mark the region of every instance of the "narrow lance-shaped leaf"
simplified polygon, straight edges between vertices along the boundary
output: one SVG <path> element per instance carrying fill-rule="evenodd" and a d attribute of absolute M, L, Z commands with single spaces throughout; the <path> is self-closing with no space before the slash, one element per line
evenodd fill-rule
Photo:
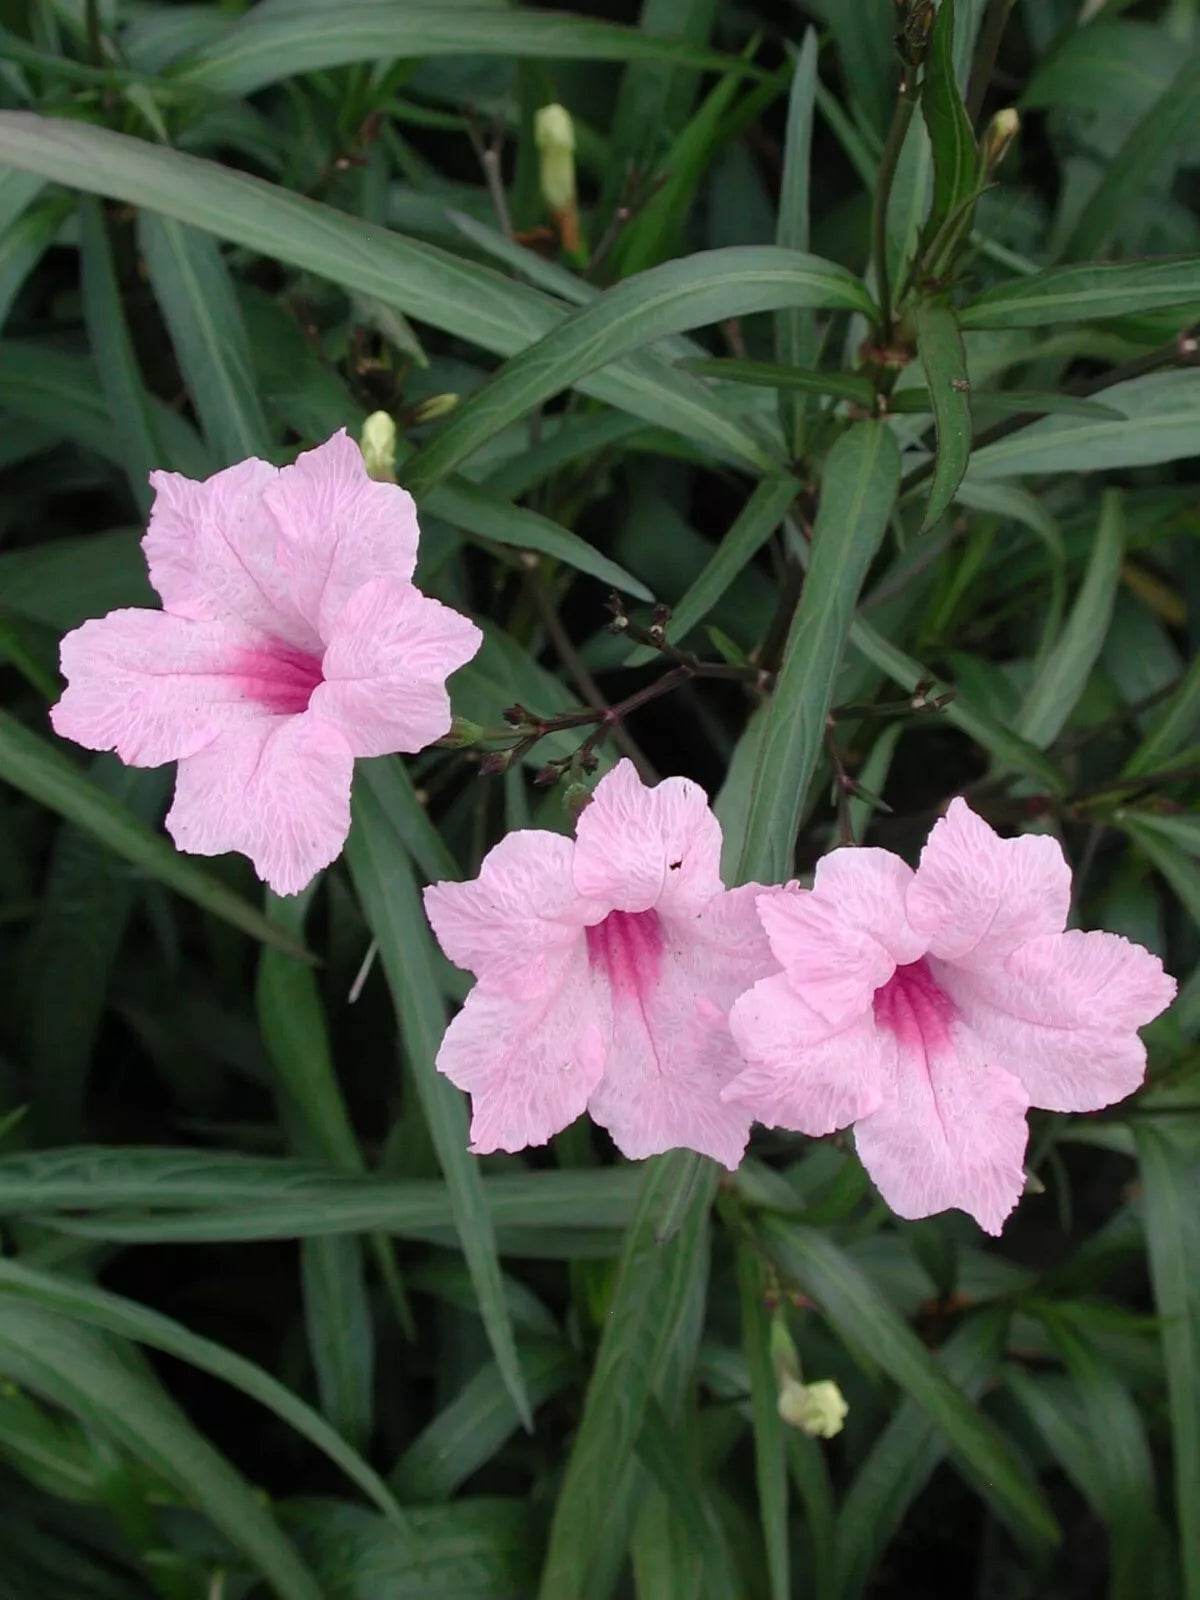
<path fill-rule="evenodd" d="M 959 309 L 959 322 L 964 329 L 1059 326 L 1064 323 L 1133 315 L 1200 302 L 1200 256 L 1104 264 L 1095 263 L 1051 269 L 994 286 Z"/>
<path fill-rule="evenodd" d="M 1061 635 L 1029 691 L 1017 721 L 1017 732 L 1040 749 L 1049 746 L 1063 729 L 1079 699 L 1102 648 L 1110 624 L 1124 553 L 1124 516 L 1121 490 L 1108 490 L 1101 500 L 1099 523 L 1085 577 Z"/>
<path fill-rule="evenodd" d="M 979 157 L 973 130 L 962 100 L 956 76 L 954 54 L 955 0 L 941 0 L 933 25 L 931 45 L 926 63 L 922 92 L 922 111 L 931 141 L 933 160 L 933 202 L 927 228 L 930 237 L 966 202 L 976 189 L 979 176 Z M 964 218 L 963 227 L 969 226 L 969 218 Z"/>
<path fill-rule="evenodd" d="M 871 312 L 871 301 L 860 281 L 839 266 L 813 256 L 769 246 L 722 248 L 671 261 L 625 280 L 573 314 L 537 344 L 510 360 L 485 386 L 452 415 L 445 427 L 405 468 L 404 481 L 418 499 L 497 432 L 596 369 L 668 335 L 753 312 L 800 305 Z"/>
<path fill-rule="evenodd" d="M 739 874 L 740 880 L 782 881 L 789 874 L 795 836 L 809 786 L 823 747 L 835 680 L 860 588 L 877 550 L 895 502 L 900 472 L 899 450 L 890 429 L 880 422 L 855 423 L 837 442 L 826 461 L 808 571 L 765 720 Z"/>
<path fill-rule="evenodd" d="M 742 1340 L 749 1372 L 758 1496 L 772 1600 L 786 1600 L 790 1593 L 790 1554 L 788 1534 L 788 1486 L 784 1425 L 778 1409 L 778 1387 L 770 1349 L 770 1325 L 765 1303 L 763 1273 L 757 1257 L 743 1244 L 738 1251 L 738 1277 L 741 1305 Z"/>
<path fill-rule="evenodd" d="M 918 301 L 914 313 L 918 351 L 925 374 L 936 423 L 937 443 L 936 464 L 922 526 L 922 533 L 937 522 L 949 507 L 964 476 L 970 454 L 972 422 L 965 351 L 954 313 L 946 304 L 931 300 Z"/>
<path fill-rule="evenodd" d="M 445 1027 L 432 934 L 425 919 L 408 855 L 387 813 L 388 767 L 361 763 L 353 797 L 354 821 L 347 847 L 347 861 L 369 925 L 375 934 L 421 1104 L 446 1182 L 462 1248 L 479 1298 L 481 1315 L 506 1385 L 526 1425 L 531 1427 L 531 1414 L 517 1357 L 515 1338 L 504 1296 L 494 1231 L 487 1211 L 478 1163 L 468 1153 L 468 1122 L 462 1096 L 436 1068 L 435 1059 Z"/>
<path fill-rule="evenodd" d="M 227 267 L 216 242 L 208 235 L 147 211 L 139 215 L 139 240 L 157 301 L 164 314 L 178 360 L 207 439 L 219 464 L 225 467 L 251 456 L 268 457 L 271 446 L 270 432 L 255 389 L 246 333 Z"/>
<path fill-rule="evenodd" d="M 809 27 L 794 64 L 794 73 L 789 97 L 776 242 L 784 248 L 808 251 L 810 239 L 810 171 L 817 71 L 818 41 L 815 28 Z M 775 356 L 784 368 L 807 368 L 813 365 L 817 350 L 816 327 L 811 309 L 793 308 L 777 313 L 775 321 Z M 806 406 L 804 399 L 781 390 L 779 397 L 780 418 L 787 446 L 798 457 L 802 451 L 802 429 Z"/>

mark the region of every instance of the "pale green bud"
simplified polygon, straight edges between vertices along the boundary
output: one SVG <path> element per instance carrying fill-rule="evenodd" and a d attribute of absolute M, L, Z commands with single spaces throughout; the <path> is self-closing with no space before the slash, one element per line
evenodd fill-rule
<path fill-rule="evenodd" d="M 368 476 L 376 481 L 395 483 L 396 425 L 389 413 L 377 411 L 367 417 L 362 427 L 360 445 Z"/>
<path fill-rule="evenodd" d="M 820 1380 L 809 1385 L 788 1377 L 782 1384 L 778 1399 L 778 1412 L 782 1420 L 790 1426 L 798 1428 L 810 1437 L 832 1438 L 842 1431 L 848 1406 L 837 1384 L 832 1380 Z"/>
<path fill-rule="evenodd" d="M 447 415 L 456 408 L 460 400 L 460 395 L 448 392 L 432 396 L 417 404 L 412 415 L 414 424 L 428 423 L 439 419 Z"/>
<path fill-rule="evenodd" d="M 576 183 L 574 158 L 575 140 L 572 118 L 561 104 L 552 104 L 537 110 L 535 117 L 535 140 L 541 155 L 540 179 L 543 197 L 552 211 L 558 212 L 574 206 L 576 195 Z"/>
<path fill-rule="evenodd" d="M 982 165 L 985 174 L 990 174 L 1000 164 L 1020 129 L 1020 117 L 1016 108 L 1008 107 L 999 111 L 993 116 L 984 133 L 981 144 Z"/>

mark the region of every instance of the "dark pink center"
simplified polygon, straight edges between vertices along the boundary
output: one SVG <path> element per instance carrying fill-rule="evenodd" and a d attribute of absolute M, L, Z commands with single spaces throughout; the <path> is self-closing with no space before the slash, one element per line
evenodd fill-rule
<path fill-rule="evenodd" d="M 873 1005 L 876 1024 L 893 1033 L 902 1050 L 922 1052 L 927 1056 L 940 1052 L 949 1043 L 950 1026 L 956 1015 L 954 1004 L 937 983 L 925 959 L 898 967 L 889 981 L 875 992 Z"/>
<path fill-rule="evenodd" d="M 276 714 L 295 715 L 306 710 L 313 693 L 323 680 L 321 661 L 308 653 L 282 643 L 273 642 L 269 649 L 241 651 L 233 674 L 243 695 Z"/>
<path fill-rule="evenodd" d="M 592 970 L 607 976 L 614 997 L 644 1000 L 657 981 L 663 945 L 662 929 L 657 913 L 653 910 L 632 913 L 614 910 L 601 922 L 586 929 L 588 958 Z"/>

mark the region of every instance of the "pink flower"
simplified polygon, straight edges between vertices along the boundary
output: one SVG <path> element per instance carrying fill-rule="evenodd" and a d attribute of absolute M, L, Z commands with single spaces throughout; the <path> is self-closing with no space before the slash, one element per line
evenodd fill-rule
<path fill-rule="evenodd" d="M 167 471 L 151 474 L 156 497 L 143 547 L 163 611 L 123 609 L 86 623 L 63 638 L 60 661 L 69 685 L 50 716 L 58 733 L 94 750 L 113 749 L 130 766 L 179 762 L 174 802 L 165 823 L 179 849 L 209 856 L 239 849 L 278 893 L 295 893 L 337 856 L 347 836 L 353 758 L 420 749 L 447 733 L 452 717 L 444 679 L 476 653 L 482 637 L 472 622 L 419 592 L 412 584 L 419 532 L 412 499 L 400 487 L 369 480 L 357 445 L 341 432 L 281 470 L 253 457 L 200 483 Z"/>
<path fill-rule="evenodd" d="M 726 1022 L 729 1005 L 754 980 L 775 968 L 755 910 L 756 885 L 726 892 L 719 876 L 721 830 L 698 786 L 680 777 L 646 788 L 629 761 L 623 761 L 597 785 L 572 840 L 546 831 L 509 833 L 485 858 L 478 878 L 468 883 L 440 883 L 425 889 L 425 908 L 449 958 L 479 980 L 445 1035 L 436 1063 L 442 1072 L 473 1096 L 472 1150 L 483 1153 L 542 1144 L 588 1110 L 632 1159 L 686 1146 L 736 1167 L 747 1142 L 751 1115 L 720 1096 L 741 1065 Z"/>
<path fill-rule="evenodd" d="M 879 849 L 838 849 L 819 862 L 813 890 L 774 889 L 758 896 L 759 914 L 783 973 L 763 979 L 734 1005 L 730 1025 L 748 1065 L 723 1096 L 765 1122 L 818 1137 L 853 1123 L 858 1153 L 887 1203 L 901 1216 L 916 1219 L 954 1206 L 971 1213 L 985 1230 L 996 1234 L 1022 1192 L 1027 1108 L 1090 1111 L 1127 1097 L 1143 1080 L 1146 1053 L 1136 1031 L 1170 1004 L 1176 985 L 1149 951 L 1107 932 L 1064 931 L 1070 902 L 1070 870 L 1056 841 L 1044 835 L 1002 839 L 958 798 L 932 830 L 915 873 L 898 857 Z"/>

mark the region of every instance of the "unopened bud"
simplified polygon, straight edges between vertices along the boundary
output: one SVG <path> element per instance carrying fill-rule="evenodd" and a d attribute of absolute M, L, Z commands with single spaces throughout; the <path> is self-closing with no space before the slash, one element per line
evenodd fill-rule
<path fill-rule="evenodd" d="M 832 1438 L 842 1431 L 848 1410 L 848 1406 L 837 1384 L 832 1380 L 820 1380 L 811 1384 L 805 1384 L 794 1379 L 786 1379 L 781 1388 L 778 1399 L 778 1412 L 782 1420 L 790 1426 L 798 1428 L 810 1437 Z"/>
<path fill-rule="evenodd" d="M 436 743 L 443 748 L 466 748 L 479 743 L 486 733 L 482 726 L 465 718 L 454 716 L 448 733 Z"/>
<path fill-rule="evenodd" d="M 575 139 L 572 119 L 566 108 L 559 104 L 551 104 L 538 110 L 535 116 L 535 140 L 540 153 L 540 185 L 543 198 L 557 225 L 564 249 L 576 253 L 580 248 L 574 151 Z"/>
<path fill-rule="evenodd" d="M 482 757 L 479 763 L 479 772 L 481 776 L 494 776 L 506 772 L 511 762 L 512 756 L 512 750 L 499 750 L 489 752 Z"/>
<path fill-rule="evenodd" d="M 432 396 L 417 405 L 411 415 L 414 425 L 435 421 L 447 415 L 456 408 L 460 400 L 460 395 L 448 392 Z"/>
<path fill-rule="evenodd" d="M 984 133 L 981 146 L 982 171 L 988 176 L 1000 164 L 1020 130 L 1020 117 L 1016 108 L 1008 107 L 999 111 L 993 116 Z"/>
<path fill-rule="evenodd" d="M 362 426 L 360 446 L 368 476 L 378 482 L 395 483 L 395 460 L 397 433 L 395 422 L 389 414 L 383 411 L 376 411 L 367 417 Z"/>
<path fill-rule="evenodd" d="M 565 811 L 573 819 L 577 819 L 591 801 L 592 797 L 592 791 L 588 785 L 580 782 L 571 782 L 563 792 L 562 800 Z"/>
<path fill-rule="evenodd" d="M 548 787 L 557 782 L 561 774 L 559 766 L 549 763 L 538 770 L 534 776 L 533 781 L 536 786 L 543 787 Z"/>

